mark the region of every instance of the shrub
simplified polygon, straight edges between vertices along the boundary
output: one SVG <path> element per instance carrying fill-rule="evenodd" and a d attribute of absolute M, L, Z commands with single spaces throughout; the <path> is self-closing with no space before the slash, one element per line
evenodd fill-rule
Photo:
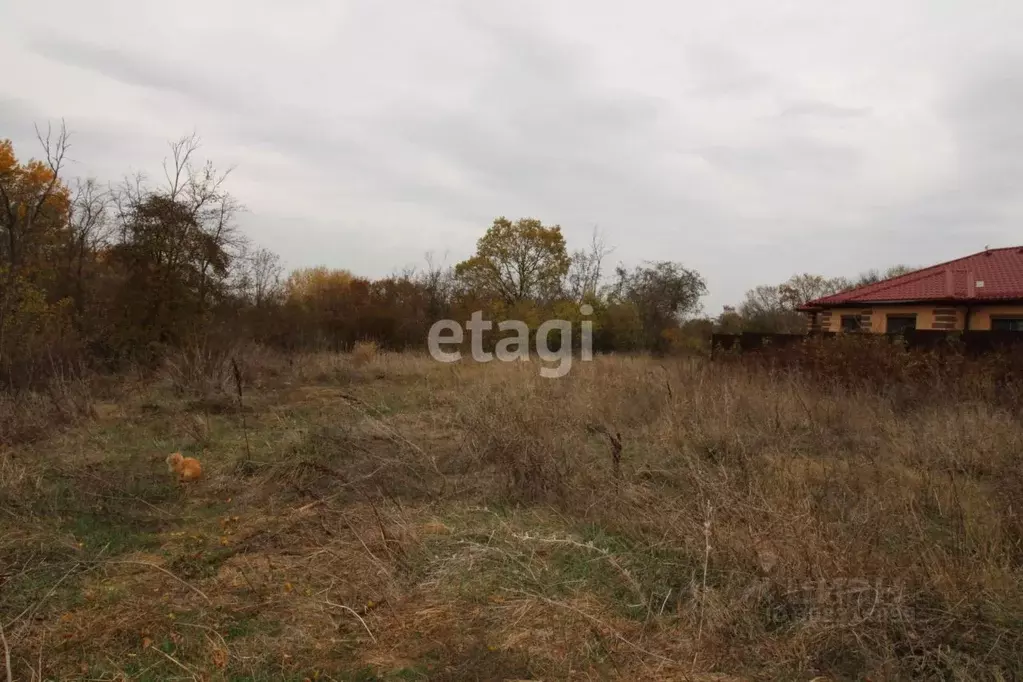
<path fill-rule="evenodd" d="M 1023 348 L 1010 348 L 970 357 L 960 345 L 949 343 L 931 348 L 910 349 L 898 341 L 875 335 L 847 335 L 827 337 L 808 337 L 800 342 L 774 347 L 769 346 L 755 352 L 740 354 L 720 354 L 721 359 L 729 359 L 751 367 L 761 367 L 776 372 L 795 373 L 821 387 L 840 387 L 891 396 L 902 402 L 924 402 L 977 400 L 1011 406 L 1023 405 L 1023 397 L 1017 387 L 1023 376 Z"/>
<path fill-rule="evenodd" d="M 379 350 L 378 344 L 374 341 L 360 341 L 355 344 L 351 352 L 352 360 L 353 364 L 358 367 L 367 365 L 373 362 L 377 357 Z"/>
<path fill-rule="evenodd" d="M 91 418 L 95 413 L 89 383 L 84 377 L 68 375 L 58 373 L 52 377 L 38 390 L 25 389 L 0 391 L 0 445 L 31 441 L 44 437 L 57 427 Z"/>

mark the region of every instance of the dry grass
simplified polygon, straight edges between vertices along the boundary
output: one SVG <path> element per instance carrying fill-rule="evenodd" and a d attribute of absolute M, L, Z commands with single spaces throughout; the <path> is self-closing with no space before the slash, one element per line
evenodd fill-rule
<path fill-rule="evenodd" d="M 379 347 L 374 341 L 361 341 L 354 345 L 351 355 L 353 363 L 358 367 L 364 366 L 372 363 L 379 353 Z"/>
<path fill-rule="evenodd" d="M 28 441 L 43 437 L 57 427 L 78 423 L 94 416 L 95 407 L 89 384 L 84 378 L 57 374 L 50 379 L 42 390 L 24 390 L 13 394 L 0 391 L 0 444 Z"/>
<path fill-rule="evenodd" d="M 0 452 L 0 614 L 17 679 L 403 679 L 813 679 L 1019 679 L 1023 628 L 1023 520 L 1018 516 L 1023 434 L 1019 414 L 988 400 L 914 400 L 844 388 L 817 388 L 792 375 L 726 364 L 613 357 L 577 364 L 563 380 L 541 379 L 536 363 L 442 365 L 420 356 L 379 352 L 284 357 L 253 348 L 236 352 L 245 382 L 245 410 L 208 410 L 209 380 L 159 381 L 70 428 Z M 207 480 L 195 488 L 179 488 L 165 475 L 161 459 L 173 449 L 203 451 Z"/>

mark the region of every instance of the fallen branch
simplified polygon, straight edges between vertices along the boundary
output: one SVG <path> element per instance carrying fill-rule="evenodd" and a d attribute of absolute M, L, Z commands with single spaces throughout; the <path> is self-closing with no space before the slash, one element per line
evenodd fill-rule
<path fill-rule="evenodd" d="M 323 600 L 323 603 L 329 606 L 344 609 L 353 615 L 362 625 L 370 637 L 374 644 L 378 642 L 364 620 L 355 610 L 345 605 L 332 602 L 328 600 Z"/>
<path fill-rule="evenodd" d="M 649 612 L 648 599 L 644 593 L 641 586 L 636 580 L 619 562 L 613 554 L 591 543 L 584 543 L 565 538 L 552 538 L 536 537 L 511 533 L 512 537 L 522 541 L 550 544 L 562 544 L 598 553 L 602 558 L 607 560 L 621 575 L 632 589 L 639 601 L 647 606 Z"/>
<path fill-rule="evenodd" d="M 614 637 L 635 650 L 641 653 L 673 665 L 680 665 L 677 661 L 645 649 L 627 639 L 616 630 L 601 620 L 573 606 L 556 601 L 535 593 L 507 588 L 500 588 L 504 591 L 517 594 L 542 601 L 550 605 L 565 609 L 583 617 L 592 623 L 602 626 L 611 633 Z M 679 670 L 687 681 L 692 682 L 684 671 Z"/>
<path fill-rule="evenodd" d="M 193 680 L 198 680 L 198 678 L 194 671 L 189 668 L 170 655 L 164 652 L 157 647 L 150 647 L 151 650 L 155 651 L 163 656 L 189 674 Z"/>

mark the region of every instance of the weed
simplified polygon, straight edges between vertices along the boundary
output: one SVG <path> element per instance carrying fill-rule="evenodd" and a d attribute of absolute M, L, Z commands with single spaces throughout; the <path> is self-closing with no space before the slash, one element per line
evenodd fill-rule
<path fill-rule="evenodd" d="M 1023 523 L 1018 515 L 1023 433 L 1012 397 L 973 364 L 959 386 L 948 384 L 952 375 L 883 355 L 877 365 L 893 375 L 870 385 L 808 350 L 795 366 L 743 358 L 714 363 L 603 356 L 552 382 L 519 365 L 442 365 L 414 355 L 375 353 L 368 359 L 328 353 L 288 357 L 239 348 L 236 374 L 227 354 L 195 351 L 126 397 L 96 426 L 85 412 L 57 411 L 44 393 L 6 398 L 22 438 L 0 452 L 0 609 L 17 679 L 30 679 L 42 649 L 45 678 L 76 679 L 85 661 L 91 677 L 163 679 L 188 673 L 213 679 L 558 679 L 571 670 L 581 677 L 705 679 L 711 669 L 762 679 L 1015 679 L 1023 676 L 1017 652 L 1023 643 Z M 168 480 L 161 459 L 172 448 L 208 449 L 210 479 L 185 490 Z M 190 433 L 193 401 L 224 404 L 233 413 Z M 835 349 L 851 365 L 867 360 L 861 349 Z M 244 382 L 244 421 L 238 416 L 238 377 Z"/>

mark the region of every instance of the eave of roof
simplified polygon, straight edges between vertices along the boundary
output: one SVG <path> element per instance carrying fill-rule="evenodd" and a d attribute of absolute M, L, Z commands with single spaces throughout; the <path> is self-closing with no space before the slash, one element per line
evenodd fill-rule
<path fill-rule="evenodd" d="M 972 303 L 1023 300 L 1023 248 L 1017 246 L 987 250 L 913 271 L 909 273 L 809 301 L 797 308 L 807 312 L 829 307 L 865 306 L 892 304 L 948 304 L 961 305 Z M 988 280 L 984 289 L 984 280 Z"/>
<path fill-rule="evenodd" d="M 941 305 L 956 306 L 994 305 L 1016 303 L 1023 304 L 1023 297 L 989 297 L 985 298 L 955 298 L 872 300 L 851 300 L 817 305 L 812 302 L 796 307 L 797 312 L 812 312 L 835 308 L 864 308 L 890 306 L 905 306 L 922 305 L 937 306 Z"/>

